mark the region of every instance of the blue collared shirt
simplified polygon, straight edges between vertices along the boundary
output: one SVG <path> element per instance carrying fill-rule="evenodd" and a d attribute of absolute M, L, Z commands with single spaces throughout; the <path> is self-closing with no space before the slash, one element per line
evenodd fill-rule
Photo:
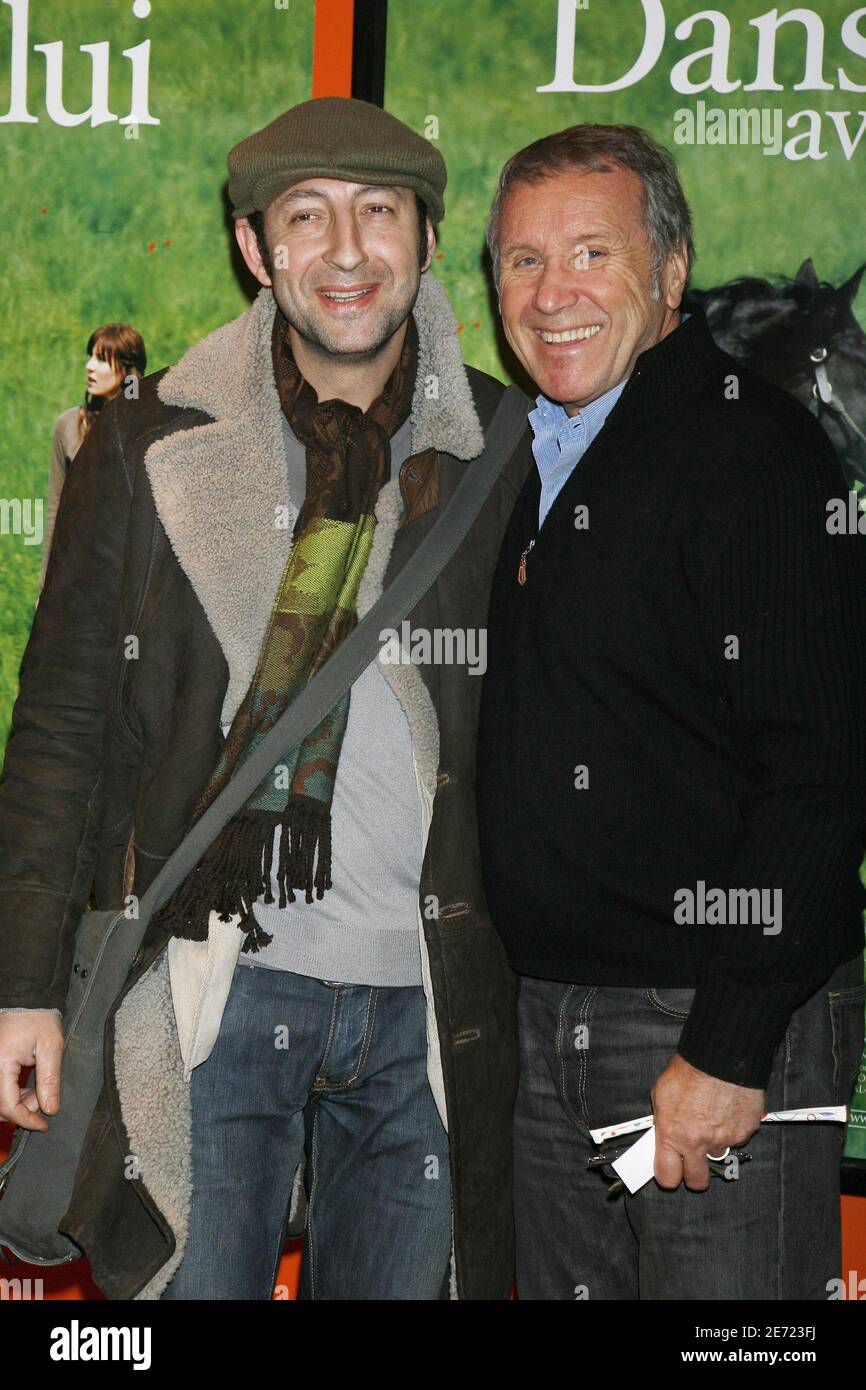
<path fill-rule="evenodd" d="M 536 398 L 536 408 L 527 416 L 534 433 L 532 448 L 541 481 L 539 508 L 539 530 L 551 507 L 576 466 L 602 428 L 610 411 L 618 400 L 627 382 L 627 378 L 570 417 L 562 405 L 541 394 Z"/>
<path fill-rule="evenodd" d="M 627 383 L 626 378 L 599 398 L 582 408 L 575 416 L 569 417 L 563 406 L 541 394 L 536 399 L 536 409 L 529 413 L 528 419 L 534 434 L 532 448 L 541 481 L 539 508 L 539 531 L 551 507 L 578 463 L 599 433 Z M 689 313 L 681 313 L 681 323 L 689 317 Z"/>

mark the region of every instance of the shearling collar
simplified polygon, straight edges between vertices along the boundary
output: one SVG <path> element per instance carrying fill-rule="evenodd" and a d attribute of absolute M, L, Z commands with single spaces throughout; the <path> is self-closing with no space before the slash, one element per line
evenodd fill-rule
<path fill-rule="evenodd" d="M 190 580 L 226 657 L 230 677 L 222 710 L 223 722 L 232 719 L 252 679 L 271 607 L 290 550 L 291 538 L 284 518 L 292 512 L 287 483 L 285 425 L 271 364 L 271 333 L 276 304 L 270 287 L 263 287 L 247 311 L 194 344 L 160 380 L 157 394 L 165 404 L 197 409 L 213 417 L 210 422 L 155 440 L 146 451 L 145 463 L 158 515 L 178 560 Z M 485 441 L 462 358 L 456 322 L 441 285 L 430 272 L 423 274 L 414 313 L 419 339 L 418 367 L 410 421 L 413 454 L 431 447 L 467 461 L 481 454 Z"/>

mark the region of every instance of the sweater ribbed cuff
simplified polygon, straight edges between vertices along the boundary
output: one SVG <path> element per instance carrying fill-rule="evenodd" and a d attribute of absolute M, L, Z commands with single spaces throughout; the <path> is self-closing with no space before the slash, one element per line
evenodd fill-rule
<path fill-rule="evenodd" d="M 0 1007 L 0 1014 L 11 1012 L 33 1012 L 37 1011 L 44 1012 L 51 1012 L 62 1016 L 61 1010 L 53 1007 L 49 1007 L 44 1009 L 40 1009 L 29 1007 L 15 1006 L 13 1007 Z"/>
<path fill-rule="evenodd" d="M 792 1012 L 804 1000 L 802 987 L 785 984 L 747 983 L 716 974 L 696 987 L 692 1007 L 683 1029 L 676 1051 L 691 1065 L 712 1076 L 745 1087 L 766 1089 L 776 1050 L 783 1039 Z"/>

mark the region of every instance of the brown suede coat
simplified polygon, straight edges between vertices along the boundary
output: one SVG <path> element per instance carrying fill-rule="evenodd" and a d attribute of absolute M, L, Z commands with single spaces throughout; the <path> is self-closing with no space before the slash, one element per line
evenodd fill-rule
<path fill-rule="evenodd" d="M 174 367 L 142 380 L 139 399 L 112 401 L 86 438 L 63 492 L 46 582 L 23 663 L 0 796 L 0 1006 L 64 1007 L 78 919 L 89 899 L 99 908 L 119 907 L 129 891 L 140 896 L 183 835 L 197 797 L 222 747 L 220 718 L 231 718 L 249 683 L 288 542 L 273 524 L 274 506 L 286 501 L 281 411 L 267 357 L 273 297 L 264 289 L 247 312 L 196 344 Z M 515 983 L 487 913 L 481 879 L 474 799 L 476 732 L 481 682 L 462 666 L 382 666 L 407 712 L 417 764 L 434 801 L 418 899 L 438 898 L 439 919 L 425 919 L 431 1047 L 446 1100 L 453 1182 L 456 1289 L 462 1298 L 506 1298 L 512 1283 L 511 1116 L 517 1073 Z M 71 1203 L 59 1227 L 89 1256 L 94 1278 L 110 1299 L 158 1298 L 184 1255 L 191 1191 L 189 1098 L 178 1047 L 164 939 L 149 931 L 105 1028 L 106 1081 L 87 1134 Z M 426 468 L 408 462 L 380 497 L 376 535 L 365 581 L 365 608 L 404 565 L 482 447 L 502 386 L 462 363 L 456 326 L 440 287 L 427 275 L 415 311 L 421 347 L 412 419 L 412 453 L 429 450 Z M 409 618 L 413 628 L 483 628 L 500 538 L 532 459 L 527 431 L 465 543 Z"/>

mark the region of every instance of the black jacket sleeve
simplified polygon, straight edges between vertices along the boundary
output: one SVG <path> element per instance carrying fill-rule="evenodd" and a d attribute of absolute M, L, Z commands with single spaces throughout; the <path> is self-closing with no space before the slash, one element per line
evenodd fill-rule
<path fill-rule="evenodd" d="M 779 911 L 777 921 L 700 928 L 711 933 L 694 1000 L 677 1049 L 686 1060 L 707 1073 L 744 1086 L 766 1087 L 775 1050 L 783 1038 L 792 1011 L 819 989 L 839 962 L 857 930 L 862 947 L 860 867 L 866 818 L 866 536 L 829 532 L 827 502 L 848 492 L 836 455 L 817 428 L 769 454 L 729 527 L 703 586 L 703 613 L 708 644 L 715 658 L 748 781 L 743 827 L 729 888 L 768 890 Z"/>
<path fill-rule="evenodd" d="M 133 408 L 120 397 L 106 405 L 81 445 L 62 490 L 45 582 L 19 672 L 19 684 L 0 788 L 0 1006 L 64 1008 L 76 927 L 89 898 L 95 864 L 100 805 L 102 745 L 113 658 L 121 636 L 118 632 L 125 539 L 130 515 L 131 485 L 125 467 L 119 427 L 121 410 Z"/>

